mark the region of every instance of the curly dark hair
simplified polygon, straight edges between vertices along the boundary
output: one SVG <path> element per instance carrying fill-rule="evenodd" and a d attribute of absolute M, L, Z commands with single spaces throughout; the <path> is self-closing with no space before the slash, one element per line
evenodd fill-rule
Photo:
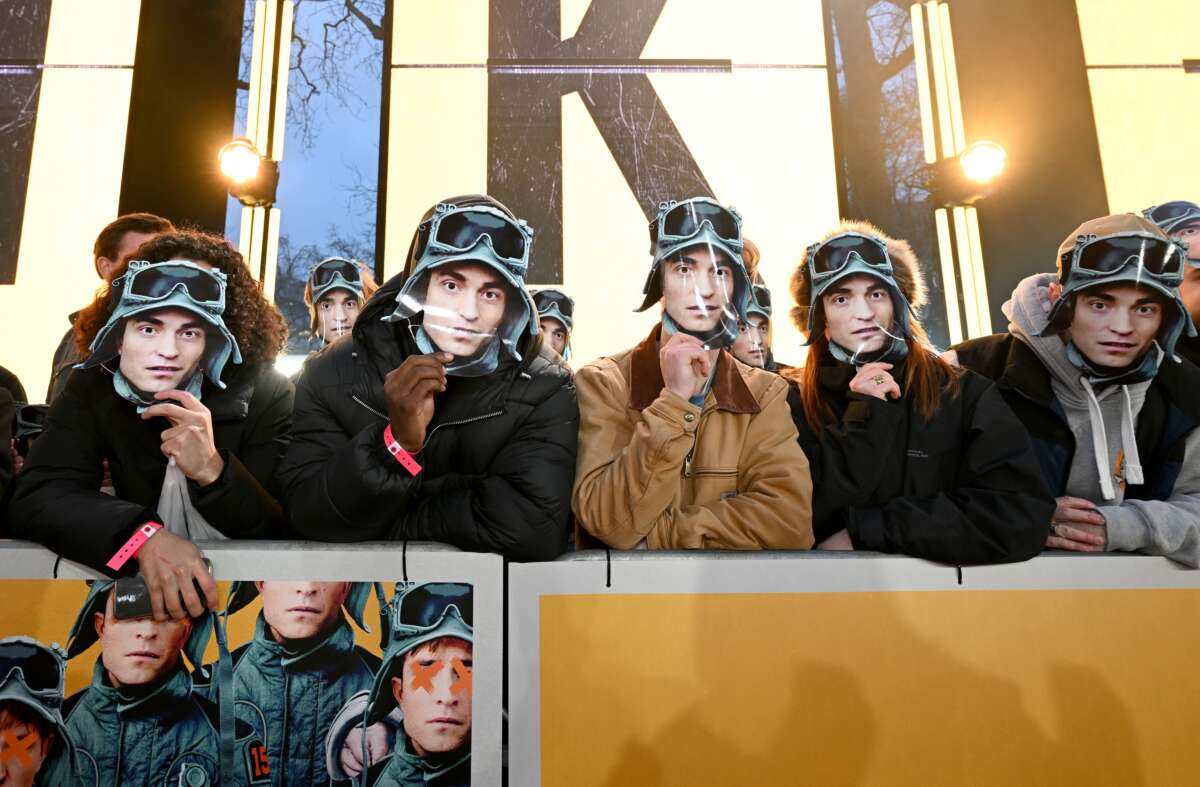
<path fill-rule="evenodd" d="M 286 322 L 276 307 L 266 299 L 239 252 L 223 237 L 195 230 L 182 230 L 158 236 L 141 245 L 129 259 L 153 262 L 184 260 L 208 263 L 227 276 L 226 303 L 222 319 L 238 343 L 245 367 L 272 362 L 286 348 L 287 336 Z M 89 353 L 89 347 L 111 313 L 112 289 L 106 285 L 98 293 L 93 303 L 80 312 L 74 326 L 74 337 L 77 348 L 85 358 Z M 122 263 L 113 279 L 124 274 L 128 263 Z"/>

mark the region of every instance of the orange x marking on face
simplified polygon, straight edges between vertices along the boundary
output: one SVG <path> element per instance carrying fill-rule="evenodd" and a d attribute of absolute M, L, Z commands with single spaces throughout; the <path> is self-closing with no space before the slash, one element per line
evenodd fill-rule
<path fill-rule="evenodd" d="M 452 660 L 452 665 L 456 676 L 454 681 L 451 686 L 451 694 L 456 695 L 464 691 L 469 693 L 472 688 L 472 671 L 470 667 L 467 667 L 459 657 L 455 656 Z"/>
<path fill-rule="evenodd" d="M 433 680 L 444 666 L 444 662 L 436 661 L 428 666 L 424 666 L 414 661 L 412 665 L 413 671 L 412 687 L 414 690 L 422 688 L 429 692 L 433 693 Z"/>
<path fill-rule="evenodd" d="M 3 734 L 4 747 L 0 755 L 0 762 L 6 762 L 10 758 L 15 757 L 22 766 L 29 768 L 32 764 L 32 759 L 28 752 L 38 744 L 39 736 L 36 730 L 29 733 L 22 738 L 18 738 L 12 730 L 5 730 Z"/>

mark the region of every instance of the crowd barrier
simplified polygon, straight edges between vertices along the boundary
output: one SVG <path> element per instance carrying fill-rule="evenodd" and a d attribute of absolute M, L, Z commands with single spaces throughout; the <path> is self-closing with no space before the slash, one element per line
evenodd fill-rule
<path fill-rule="evenodd" d="M 503 561 L 498 555 L 461 552 L 445 545 L 418 543 L 372 543 L 337 545 L 296 542 L 222 542 L 199 542 L 212 567 L 224 600 L 231 580 L 342 581 L 380 583 L 390 598 L 397 583 L 466 583 L 473 587 L 473 636 L 471 756 L 471 784 L 499 785 L 502 777 Z M 68 633 L 88 590 L 82 580 L 102 576 L 29 542 L 0 540 L 0 584 L 4 601 L 0 609 L 0 636 L 29 635 L 45 643 L 66 645 Z M 66 696 L 87 686 L 100 647 L 96 645 L 68 662 Z M 231 649 L 251 639 L 260 603 L 255 601 L 245 612 L 230 615 L 228 629 Z M 378 603 L 371 593 L 363 617 L 371 631 L 354 630 L 357 644 L 378 656 L 380 652 Z M 216 642 L 211 642 L 205 662 L 217 660 Z M 287 763 L 271 763 L 273 768 L 286 767 Z"/>
<path fill-rule="evenodd" d="M 1200 716 L 1200 683 L 1193 656 L 1200 651 L 1200 573 L 1154 556 L 1047 554 L 1022 564 L 958 568 L 908 558 L 857 553 L 773 552 L 763 553 L 579 552 L 554 562 L 508 565 L 507 640 L 503 612 L 504 567 L 500 558 L 432 544 L 329 545 L 288 542 L 224 542 L 201 544 L 223 589 L 234 579 L 397 582 L 465 582 L 474 587 L 472 784 L 501 784 L 501 668 L 508 656 L 508 783 L 513 785 L 822 784 L 1114 784 L 1200 784 L 1200 765 L 1192 754 Z M 0 635 L 28 634 L 46 642 L 63 642 L 90 571 L 26 542 L 0 541 L 0 571 L 6 602 L 0 610 Z M 67 693 L 85 686 L 93 658 L 71 661 Z M 246 640 L 250 618 L 230 619 L 231 645 Z"/>
<path fill-rule="evenodd" d="M 901 557 L 827 553 L 579 553 L 555 562 L 508 566 L 509 776 L 513 785 L 957 785 L 1137 785 L 1200 784 L 1194 732 L 1200 728 L 1200 633 L 1200 573 L 1155 556 L 1048 554 L 1022 564 L 957 568 Z"/>

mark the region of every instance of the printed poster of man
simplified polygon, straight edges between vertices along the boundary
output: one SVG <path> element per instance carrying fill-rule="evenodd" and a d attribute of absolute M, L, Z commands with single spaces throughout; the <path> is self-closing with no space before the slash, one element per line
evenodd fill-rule
<path fill-rule="evenodd" d="M 29 603 L 0 614 L 0 785 L 146 785 L 469 785 L 470 780 L 473 620 L 472 585 L 461 583 L 284 582 L 280 581 L 222 583 L 222 610 L 193 619 L 156 621 L 137 578 L 114 581 L 4 581 L 0 586 Z M 222 698 L 233 699 L 233 723 L 222 726 Z M 222 670 L 221 639 L 228 641 Z"/>

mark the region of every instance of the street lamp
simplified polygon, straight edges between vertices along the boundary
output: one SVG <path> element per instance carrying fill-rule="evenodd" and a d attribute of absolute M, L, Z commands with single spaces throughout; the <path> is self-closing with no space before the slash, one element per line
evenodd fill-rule
<path fill-rule="evenodd" d="M 1006 151 L 1000 144 L 982 139 L 969 145 L 956 157 L 941 160 L 931 166 L 931 198 L 935 205 L 948 208 L 970 206 L 993 193 L 995 183 L 1004 171 L 1006 163 Z"/>
<path fill-rule="evenodd" d="M 275 202 L 279 178 L 279 168 L 278 163 L 261 155 L 251 140 L 241 137 L 223 145 L 218 154 L 218 163 L 229 193 L 243 205 L 249 207 L 270 207 Z"/>

